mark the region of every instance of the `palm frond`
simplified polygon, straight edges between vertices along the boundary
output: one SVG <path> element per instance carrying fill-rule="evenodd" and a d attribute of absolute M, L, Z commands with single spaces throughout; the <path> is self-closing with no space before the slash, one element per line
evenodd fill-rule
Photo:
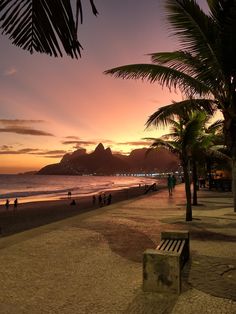
<path fill-rule="evenodd" d="M 232 166 L 232 158 L 218 149 L 220 148 L 216 146 L 215 147 L 213 146 L 209 148 L 207 148 L 209 149 L 205 151 L 205 155 L 209 157 L 216 158 L 214 159 L 222 160 L 226 162 L 231 166 Z"/>
<path fill-rule="evenodd" d="M 70 0 L 29 0 L 2 0 L 0 4 L 0 28 L 2 29 L 2 33 L 8 35 L 13 44 L 31 52 L 36 52 L 45 53 L 55 57 L 62 56 L 62 46 L 67 54 L 73 58 L 78 58 L 81 54 L 82 47 L 78 40 L 77 34 L 78 26 L 78 18 L 83 19 L 81 0 L 76 1 L 75 18 Z M 90 0 L 91 7 L 95 15 L 98 13 L 94 4 L 93 0 Z"/>
<path fill-rule="evenodd" d="M 127 79 L 140 79 L 149 81 L 151 83 L 158 82 L 161 86 L 165 86 L 170 89 L 175 89 L 179 88 L 184 93 L 193 95 L 196 94 L 200 94 L 206 95 L 210 93 L 209 87 L 189 75 L 171 68 L 159 65 L 153 64 L 132 64 L 118 67 L 111 69 L 105 71 L 104 74 L 108 74 L 118 78 Z"/>
<path fill-rule="evenodd" d="M 200 7 L 195 0 L 167 0 L 166 9 L 167 7 L 167 15 L 173 30 L 173 34 L 180 38 L 180 41 L 184 49 L 190 52 L 191 54 L 196 55 L 204 62 L 210 62 L 209 66 L 212 66 L 218 69 L 221 69 L 218 57 L 215 52 L 216 51 L 215 46 L 219 33 L 217 26 L 213 19 L 205 13 Z"/>
<path fill-rule="evenodd" d="M 170 122 L 169 119 L 173 119 L 177 116 L 188 116 L 194 112 L 195 111 L 205 111 L 206 113 L 213 114 L 214 110 L 215 110 L 214 105 L 214 101 L 210 99 L 188 99 L 178 102 L 173 102 L 172 104 L 164 106 L 160 108 L 149 117 L 146 123 L 146 127 L 148 128 L 152 125 L 157 127 L 160 126 L 165 126 Z"/>
<path fill-rule="evenodd" d="M 178 146 L 179 145 L 175 143 L 177 142 L 171 141 L 166 141 L 160 138 L 155 138 L 154 137 L 153 142 L 150 146 L 149 149 L 153 149 L 164 148 L 170 151 L 175 154 L 179 154 L 180 150 Z"/>
<path fill-rule="evenodd" d="M 154 64 L 164 65 L 185 73 L 195 77 L 201 73 L 203 69 L 206 70 L 201 60 L 200 60 L 195 56 L 191 55 L 191 53 L 184 51 L 178 50 L 180 51 L 166 52 L 161 52 L 148 54 L 151 56 L 151 59 Z"/>
<path fill-rule="evenodd" d="M 165 134 L 161 136 L 161 139 L 165 140 L 169 140 L 170 138 L 174 138 L 176 136 L 176 132 L 171 133 Z"/>
<path fill-rule="evenodd" d="M 212 0 L 207 0 L 210 9 L 210 13 L 215 22 L 218 27 L 219 31 L 218 39 L 216 40 L 217 44 L 217 49 L 219 57 L 221 68 L 224 73 L 225 77 L 224 81 L 230 85 L 231 85 L 231 89 L 226 85 L 228 92 L 235 90 L 236 70 L 236 61 L 235 57 L 236 45 L 236 1 Z"/>
<path fill-rule="evenodd" d="M 187 51 L 175 51 L 171 52 L 165 52 L 153 53 L 149 54 L 153 63 L 166 66 L 185 73 L 193 77 L 197 80 L 206 84 L 213 95 L 218 96 L 219 94 L 224 92 L 224 86 L 219 84 L 219 82 L 224 82 L 224 78 L 221 71 L 215 66 L 210 64 L 209 60 L 207 61 L 201 60 L 198 56 L 194 56 Z"/>
<path fill-rule="evenodd" d="M 183 133 L 183 140 L 182 138 L 183 146 L 186 147 L 195 145 L 198 141 L 198 136 L 200 132 L 203 127 L 203 122 L 205 118 L 205 114 L 200 112 L 196 112 L 190 118 L 188 123 L 186 124 L 185 129 Z"/>
<path fill-rule="evenodd" d="M 221 132 L 222 134 L 223 130 L 223 126 L 224 122 L 222 119 L 218 119 L 208 126 L 206 131 L 209 133 Z"/>

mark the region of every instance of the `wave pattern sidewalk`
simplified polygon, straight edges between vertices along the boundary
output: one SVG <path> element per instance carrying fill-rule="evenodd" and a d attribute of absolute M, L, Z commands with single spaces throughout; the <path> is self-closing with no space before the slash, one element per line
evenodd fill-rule
<path fill-rule="evenodd" d="M 184 185 L 178 185 L 173 196 L 169 198 L 167 190 L 163 190 L 81 214 L 67 219 L 0 239 L 0 286 L 0 314 L 45 314 L 49 313 L 80 314 L 146 313 L 170 313 L 174 314 L 223 313 L 227 314 L 236 313 L 236 250 L 235 246 L 236 234 L 236 215 L 233 211 L 231 192 L 222 193 L 206 191 L 199 191 L 199 205 L 193 208 L 193 222 L 184 222 L 185 212 Z M 184 269 L 183 278 L 183 290 L 181 296 L 173 296 L 142 292 L 142 253 L 147 248 L 155 248 L 160 240 L 160 232 L 169 229 L 186 229 L 190 231 L 191 259 Z"/>

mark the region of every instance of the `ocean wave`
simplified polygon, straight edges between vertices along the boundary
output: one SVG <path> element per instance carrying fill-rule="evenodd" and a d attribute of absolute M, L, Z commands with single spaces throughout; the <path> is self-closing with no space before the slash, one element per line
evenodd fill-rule
<path fill-rule="evenodd" d="M 80 189 L 77 187 L 75 188 L 67 189 L 69 188 L 58 190 L 53 190 L 47 191 L 43 190 L 37 191 L 18 191 L 7 193 L 2 194 L 0 195 L 0 199 L 11 198 L 28 197 L 32 196 L 47 195 L 52 195 L 65 193 L 67 196 L 68 191 L 75 191 Z"/>

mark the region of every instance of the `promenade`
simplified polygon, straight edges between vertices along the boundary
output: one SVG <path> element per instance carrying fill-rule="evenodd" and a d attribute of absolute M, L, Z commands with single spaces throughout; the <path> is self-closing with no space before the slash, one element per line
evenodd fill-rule
<path fill-rule="evenodd" d="M 69 218 L 9 236 L 0 238 L 0 314 L 111 314 L 119 313 L 148 314 L 203 314 L 207 313 L 222 314 L 236 314 L 236 215 L 233 211 L 231 192 L 219 192 L 203 190 L 199 191 L 199 206 L 193 206 L 193 222 L 185 222 L 185 207 L 184 184 L 177 185 L 171 198 L 165 189 L 83 213 Z M 182 291 L 180 296 L 142 292 L 142 255 L 145 249 L 154 248 L 159 244 L 161 231 L 170 229 L 190 231 L 190 243 L 191 259 L 183 270 Z"/>

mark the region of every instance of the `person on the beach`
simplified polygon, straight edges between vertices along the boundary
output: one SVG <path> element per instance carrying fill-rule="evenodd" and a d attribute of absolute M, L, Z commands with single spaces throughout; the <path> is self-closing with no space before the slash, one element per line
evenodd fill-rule
<path fill-rule="evenodd" d="M 9 199 L 7 199 L 5 205 L 5 206 L 8 211 L 10 203 Z"/>
<path fill-rule="evenodd" d="M 111 204 L 112 196 L 110 193 L 107 198 L 107 205 L 110 205 Z"/>
<path fill-rule="evenodd" d="M 171 175 L 169 174 L 168 173 L 167 182 L 167 183 L 169 194 L 170 197 L 172 195 L 173 187 L 173 179 Z"/>
<path fill-rule="evenodd" d="M 94 194 L 92 197 L 92 204 L 95 205 L 96 203 L 96 196 Z"/>
<path fill-rule="evenodd" d="M 106 200 L 107 198 L 106 199 L 106 195 L 107 194 L 103 193 L 102 200 L 104 206 L 106 204 Z"/>
<path fill-rule="evenodd" d="M 76 200 L 75 202 L 74 198 L 70 204 L 71 205 L 76 205 Z"/>
<path fill-rule="evenodd" d="M 71 191 L 68 191 L 68 199 L 71 199 L 72 194 Z"/>
<path fill-rule="evenodd" d="M 18 204 L 18 200 L 17 197 L 14 201 L 14 209 L 17 209 Z"/>
<path fill-rule="evenodd" d="M 102 207 L 103 205 L 102 199 L 102 195 L 100 193 L 98 198 L 99 206 Z"/>

